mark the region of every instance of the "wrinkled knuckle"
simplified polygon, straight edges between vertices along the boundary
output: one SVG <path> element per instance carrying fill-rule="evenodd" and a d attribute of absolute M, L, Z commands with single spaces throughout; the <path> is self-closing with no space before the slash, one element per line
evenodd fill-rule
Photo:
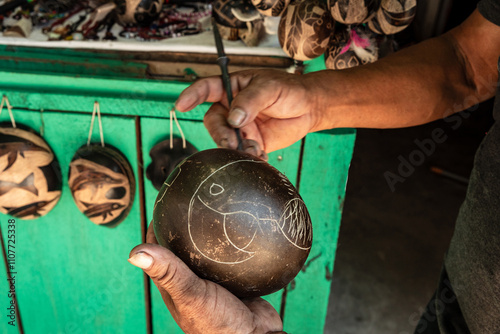
<path fill-rule="evenodd" d="M 169 266 L 161 266 L 163 267 L 156 268 L 150 276 L 151 278 L 161 286 L 165 287 L 169 287 L 172 283 L 175 277 L 176 273 L 176 267 L 172 268 Z"/>

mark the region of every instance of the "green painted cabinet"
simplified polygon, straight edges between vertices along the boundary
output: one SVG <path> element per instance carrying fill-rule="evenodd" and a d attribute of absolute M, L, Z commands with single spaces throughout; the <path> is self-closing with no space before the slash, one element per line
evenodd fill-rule
<path fill-rule="evenodd" d="M 63 186 L 61 200 L 50 213 L 36 220 L 15 220 L 15 261 L 12 276 L 19 309 L 14 327 L 8 322 L 10 282 L 4 266 L 0 271 L 0 307 L 5 315 L 0 318 L 0 332 L 5 333 L 181 333 L 165 307 L 158 292 L 141 271 L 127 263 L 129 250 L 144 240 L 145 231 L 150 220 L 157 192 L 145 175 L 145 170 L 151 161 L 149 152 L 154 145 L 170 136 L 169 111 L 177 97 L 188 84 L 177 81 L 164 81 L 140 78 L 141 64 L 115 61 L 103 55 L 102 62 L 88 70 L 68 65 L 68 71 L 56 71 L 49 66 L 23 66 L 23 61 L 0 60 L 0 94 L 6 95 L 13 106 L 16 120 L 37 130 L 43 128 L 43 136 L 55 152 L 62 170 Z M 298 188 L 310 211 L 314 228 L 314 241 L 310 256 L 303 269 L 287 288 L 265 298 L 282 314 L 286 330 L 293 334 L 323 332 L 347 175 L 355 137 L 353 129 L 310 134 L 304 140 L 286 149 L 270 154 L 269 161 L 286 175 Z M 67 183 L 69 163 L 78 148 L 86 143 L 94 100 L 101 106 L 105 142 L 120 149 L 131 163 L 138 185 L 132 210 L 124 222 L 113 228 L 94 225 L 76 208 Z M 201 120 L 209 105 L 203 105 L 190 112 L 177 115 L 186 138 L 199 150 L 215 147 Z M 8 256 L 9 216 L 0 214 L 0 224 L 4 245 L 4 264 Z M 3 54 L 11 52 L 14 58 L 29 51 L 2 49 Z M 321 69 L 321 62 L 310 64 L 309 69 Z M 77 57 L 77 52 L 63 54 L 63 58 Z M 8 120 L 7 111 L 3 111 L 0 121 Z M 47 51 L 39 56 L 51 58 L 52 52 Z M 97 126 L 93 138 L 99 140 Z"/>

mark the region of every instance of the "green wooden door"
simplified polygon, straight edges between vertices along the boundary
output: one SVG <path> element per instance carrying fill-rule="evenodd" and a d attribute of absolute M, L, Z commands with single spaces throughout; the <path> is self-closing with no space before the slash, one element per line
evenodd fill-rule
<path fill-rule="evenodd" d="M 108 76 L 79 76 L 61 73 L 23 73 L 17 66 L 15 70 L 0 71 L 0 94 L 6 94 L 16 108 L 16 120 L 38 130 L 42 123 L 40 110 L 43 109 L 44 137 L 54 151 L 61 165 L 63 176 L 63 190 L 61 200 L 51 212 L 42 218 L 30 221 L 16 220 L 16 269 L 18 274 L 15 286 L 24 333 L 137 333 L 172 334 L 181 332 L 170 316 L 155 287 L 144 280 L 142 272 L 127 262 L 129 251 L 143 240 L 145 229 L 152 216 L 152 210 L 157 192 L 143 173 L 151 161 L 149 152 L 156 143 L 169 137 L 170 126 L 169 111 L 178 95 L 189 84 L 181 83 Z M 295 334 L 321 333 L 324 326 L 337 239 L 348 171 L 354 142 L 355 133 L 350 129 L 311 134 L 289 148 L 270 154 L 269 162 L 283 172 L 295 184 L 309 209 L 313 221 L 314 237 L 311 253 L 302 271 L 285 289 L 266 297 L 284 318 L 285 330 Z M 115 228 L 94 225 L 79 211 L 74 203 L 67 184 L 69 162 L 78 148 L 86 142 L 93 102 L 100 101 L 105 141 L 121 150 L 132 164 L 138 185 L 134 205 L 127 219 Z M 204 104 L 187 113 L 177 114 L 186 137 L 198 150 L 215 147 L 202 122 L 203 116 L 209 105 Z M 8 308 L 10 300 L 5 297 L 9 289 L 5 268 L 0 273 L 0 308 Z M 4 241 L 8 235 L 8 216 L 0 214 L 0 224 Z M 11 327 L 6 321 L 0 321 L 0 331 L 7 333 L 17 333 L 20 327 Z M 311 64 L 310 69 L 319 70 L 323 64 L 319 61 Z M 5 110 L 0 120 L 8 120 Z M 94 139 L 100 138 L 96 129 Z"/>
<path fill-rule="evenodd" d="M 146 331 L 146 308 L 142 274 L 129 265 L 127 261 L 129 250 L 141 241 L 141 233 L 139 205 L 137 198 L 127 219 L 115 228 L 94 225 L 79 210 L 74 203 L 67 183 L 69 163 L 77 149 L 86 142 L 90 121 L 90 115 L 54 112 L 43 112 L 45 139 L 52 148 L 61 166 L 63 183 L 62 196 L 52 211 L 37 220 L 26 220 L 16 219 L 15 242 L 16 257 L 15 262 L 15 289 L 25 333 L 142 333 Z M 137 179 L 137 153 L 134 118 L 113 116 L 102 118 L 106 141 L 121 150 L 131 163 Z M 36 129 L 42 125 L 40 112 L 14 110 L 16 121 Z M 8 221 L 11 217 L 1 214 L 0 221 L 4 239 L 7 246 Z M 3 275 L 1 279 L 3 285 L 6 280 Z M 96 130 L 94 138 L 99 138 Z M 8 117 L 6 112 L 2 117 Z"/>

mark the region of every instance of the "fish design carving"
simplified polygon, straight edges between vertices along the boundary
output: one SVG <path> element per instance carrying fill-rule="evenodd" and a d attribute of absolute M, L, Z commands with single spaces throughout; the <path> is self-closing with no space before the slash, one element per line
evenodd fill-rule
<path fill-rule="evenodd" d="M 88 208 L 83 212 L 88 218 L 92 218 L 102 216 L 103 221 L 104 219 L 105 221 L 108 216 L 113 216 L 112 212 L 116 210 L 118 210 L 125 207 L 126 206 L 119 203 L 113 202 L 98 204 L 94 204 L 83 202 L 80 202 Z"/>
<path fill-rule="evenodd" d="M 4 181 L 0 180 L 0 196 L 2 196 L 7 193 L 13 189 L 18 188 L 23 189 L 32 193 L 37 196 L 38 196 L 38 190 L 34 185 L 34 173 L 32 173 L 26 177 L 21 183 L 17 183 L 8 181 Z"/>
<path fill-rule="evenodd" d="M 94 169 L 82 165 L 78 165 L 76 170 L 80 173 L 78 177 L 75 178 L 70 186 L 72 191 L 75 192 L 89 186 L 97 187 L 101 187 L 106 184 L 113 185 L 123 184 L 125 182 L 122 180 L 113 178 L 105 173 L 99 172 Z"/>
<path fill-rule="evenodd" d="M 8 211 L 7 213 L 12 216 L 19 218 L 24 218 L 32 215 L 36 217 L 40 217 L 42 215 L 40 211 L 42 210 L 51 203 L 59 198 L 59 195 L 52 199 L 53 200 L 35 202 L 24 206 L 18 207 L 4 207 L 4 209 Z"/>
<path fill-rule="evenodd" d="M 37 145 L 31 141 L 24 139 L 24 141 L 19 141 L 20 137 L 9 135 L 4 134 L 2 137 L 3 141 L 0 145 L 0 157 L 7 155 L 8 163 L 3 171 L 7 170 L 14 164 L 17 159 L 18 155 L 24 158 L 25 157 L 24 153 L 27 152 L 40 151 L 50 153 L 47 149 Z"/>
<path fill-rule="evenodd" d="M 312 226 L 307 209 L 302 199 L 295 197 L 296 191 L 291 183 L 283 174 L 279 173 L 281 180 L 280 191 L 286 191 L 290 199 L 285 203 L 281 211 L 265 203 L 255 202 L 249 192 L 241 193 L 239 189 L 231 179 L 236 175 L 240 165 L 258 164 L 265 163 L 261 161 L 240 160 L 225 165 L 215 171 L 200 183 L 190 202 L 188 210 L 188 233 L 195 249 L 204 257 L 214 262 L 222 264 L 238 264 L 249 260 L 254 257 L 259 250 L 253 244 L 256 239 L 268 237 L 263 231 L 269 228 L 274 231 L 277 235 L 281 234 L 287 241 L 299 250 L 306 251 L 310 249 L 312 241 Z M 254 188 L 265 188 L 267 184 L 259 182 L 254 184 Z M 245 166 L 240 169 L 251 169 Z"/>

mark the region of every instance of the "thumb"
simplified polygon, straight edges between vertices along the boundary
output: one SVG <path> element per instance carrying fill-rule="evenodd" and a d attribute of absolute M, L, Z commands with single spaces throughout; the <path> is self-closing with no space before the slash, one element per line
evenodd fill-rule
<path fill-rule="evenodd" d="M 200 295 L 201 290 L 205 287 L 204 281 L 194 274 L 185 263 L 176 256 L 169 250 L 157 244 L 143 244 L 134 248 L 130 253 L 130 258 L 127 260 L 132 264 L 142 269 L 153 281 L 158 288 L 166 291 L 174 303 L 181 298 L 186 302 L 185 298 L 194 298 Z"/>

